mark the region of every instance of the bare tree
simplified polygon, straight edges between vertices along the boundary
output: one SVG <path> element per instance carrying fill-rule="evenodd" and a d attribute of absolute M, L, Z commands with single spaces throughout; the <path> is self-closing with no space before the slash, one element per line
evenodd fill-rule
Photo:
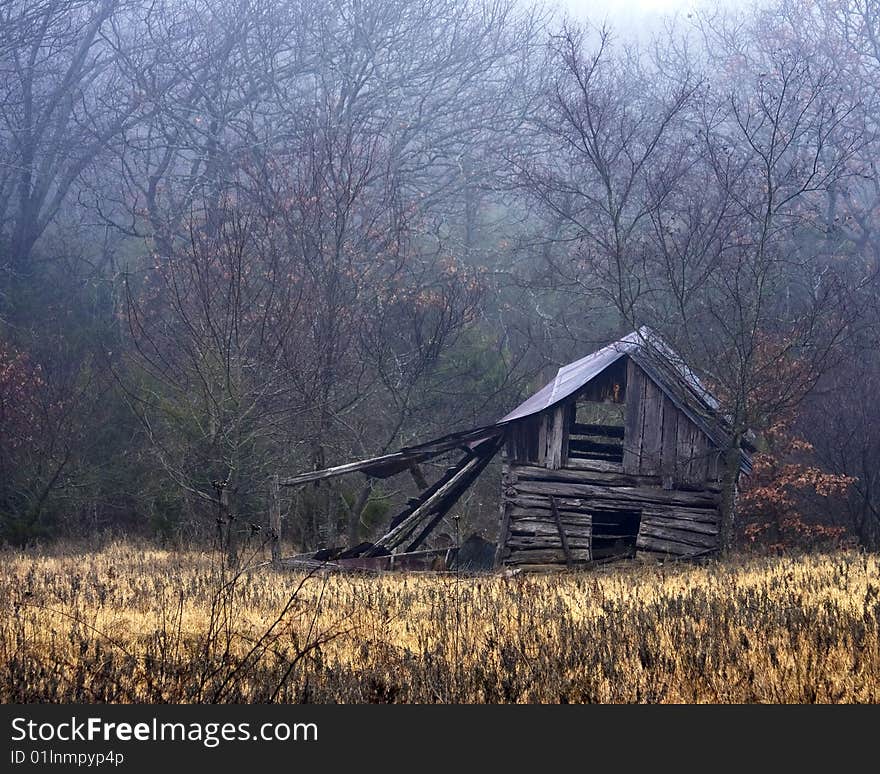
<path fill-rule="evenodd" d="M 129 5 L 123 0 L 75 0 L 35 2 L 9 1 L 0 6 L 0 194 L 0 230 L 6 270 L 17 274 L 26 271 L 35 244 L 51 223 L 83 175 L 106 150 L 110 142 L 138 120 L 142 105 L 137 95 L 120 88 L 117 49 L 111 40 L 113 21 Z"/>
<path fill-rule="evenodd" d="M 263 167 L 279 209 L 274 215 L 286 253 L 296 261 L 299 282 L 311 309 L 299 333 L 311 356 L 296 372 L 296 388 L 307 411 L 303 422 L 311 449 L 307 464 L 316 468 L 324 467 L 330 457 L 385 449 L 407 431 L 415 407 L 430 398 L 424 392 L 428 377 L 472 317 L 482 290 L 479 281 L 439 242 L 425 233 L 417 199 L 409 202 L 393 172 L 393 162 L 382 136 L 357 121 L 342 121 L 317 105 L 301 130 L 299 153 Z M 348 531 L 351 539 L 371 489 L 366 484 L 349 510 Z M 326 489 L 324 540 L 335 538 L 333 502 L 338 494 Z"/>
<path fill-rule="evenodd" d="M 197 511 L 216 517 L 233 555 L 236 534 L 249 528 L 244 516 L 254 520 L 262 509 L 269 479 L 291 455 L 290 444 L 297 415 L 303 410 L 290 381 L 310 352 L 302 350 L 297 331 L 302 323 L 302 286 L 290 279 L 297 272 L 290 259 L 274 249 L 263 222 L 229 208 L 215 231 L 196 220 L 191 222 L 191 246 L 170 256 L 157 256 L 143 278 L 130 278 L 127 283 L 127 315 L 132 341 L 132 377 L 126 384 L 132 406 L 141 419 L 159 463 L 174 482 L 190 495 Z"/>
<path fill-rule="evenodd" d="M 240 167 L 253 153 L 275 145 L 279 106 L 274 97 L 281 84 L 293 89 L 307 73 L 309 54 L 302 39 L 314 8 L 309 2 L 232 0 L 216 3 L 203 0 L 169 0 L 150 4 L 139 18 L 127 19 L 119 33 L 139 41 L 120 50 L 120 67 L 128 89 L 151 107 L 150 115 L 130 127 L 114 146 L 119 166 L 114 171 L 125 184 L 109 189 L 120 192 L 98 203 L 104 218 L 131 235 L 150 237 L 164 255 L 172 253 L 178 239 L 183 247 L 188 244 L 187 219 L 195 206 L 203 207 L 207 224 L 223 214 L 223 199 L 240 184 Z"/>
<path fill-rule="evenodd" d="M 827 190 L 825 214 L 826 239 L 834 250 L 847 253 L 853 259 L 877 263 L 880 257 L 876 212 L 880 202 L 880 173 L 876 161 L 880 139 L 880 13 L 872 0 L 824 0 L 811 4 L 801 4 L 783 0 L 762 11 L 762 19 L 774 18 L 784 45 L 806 51 L 825 68 L 834 73 L 835 86 L 854 107 L 845 120 L 862 138 L 862 143 L 849 161 L 849 176 Z"/>
<path fill-rule="evenodd" d="M 876 333 L 869 330 L 849 341 L 846 350 L 846 359 L 842 365 L 824 374 L 801 413 L 798 429 L 804 438 L 808 439 L 818 460 L 829 469 L 852 479 L 845 498 L 845 521 L 864 549 L 875 551 L 880 547 L 880 475 L 877 464 L 880 454 L 880 411 L 875 397 L 880 389 L 880 366 L 878 362 Z"/>

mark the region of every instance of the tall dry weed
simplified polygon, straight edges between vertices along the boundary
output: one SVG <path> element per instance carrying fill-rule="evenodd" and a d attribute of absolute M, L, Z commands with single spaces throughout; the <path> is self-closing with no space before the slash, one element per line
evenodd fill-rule
<path fill-rule="evenodd" d="M 100 551 L 46 554 L 5 551 L 0 588 L 0 697 L 5 702 L 870 702 L 880 700 L 880 564 L 877 557 L 852 552 L 793 558 L 752 559 L 704 566 L 634 567 L 571 574 L 468 577 L 437 575 L 305 575 L 260 568 L 222 575 L 211 553 L 175 553 L 121 542 Z"/>

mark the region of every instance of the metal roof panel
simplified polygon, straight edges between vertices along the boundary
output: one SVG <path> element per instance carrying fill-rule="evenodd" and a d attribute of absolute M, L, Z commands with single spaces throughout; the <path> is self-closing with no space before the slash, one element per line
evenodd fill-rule
<path fill-rule="evenodd" d="M 559 368 L 556 377 L 541 389 L 499 420 L 498 424 L 514 421 L 539 413 L 573 394 L 619 359 L 636 348 L 641 340 L 641 332 L 634 332 L 585 357 Z"/>

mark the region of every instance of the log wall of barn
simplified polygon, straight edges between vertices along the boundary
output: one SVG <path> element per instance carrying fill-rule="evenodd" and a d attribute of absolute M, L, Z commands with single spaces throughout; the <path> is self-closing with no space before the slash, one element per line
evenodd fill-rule
<path fill-rule="evenodd" d="M 636 556 L 657 558 L 696 556 L 712 550 L 717 546 L 719 488 L 712 484 L 691 490 L 662 488 L 660 476 L 628 475 L 619 463 L 577 460 L 576 466 L 553 470 L 506 460 L 503 467 L 503 507 L 499 559 L 506 565 L 580 564 L 596 559 L 591 552 L 594 520 L 608 521 L 621 512 L 638 512 L 640 518 L 635 544 Z"/>

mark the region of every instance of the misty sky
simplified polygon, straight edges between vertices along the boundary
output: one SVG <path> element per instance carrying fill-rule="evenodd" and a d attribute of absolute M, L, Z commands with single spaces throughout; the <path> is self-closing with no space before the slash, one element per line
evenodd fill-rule
<path fill-rule="evenodd" d="M 556 0 L 560 6 L 568 10 L 571 15 L 581 19 L 588 18 L 596 23 L 606 17 L 613 23 L 627 22 L 650 23 L 667 14 L 679 11 L 686 11 L 696 6 L 702 6 L 707 4 L 706 0 Z M 727 6 L 744 6 L 750 4 L 751 0 L 721 0 L 720 4 Z"/>

